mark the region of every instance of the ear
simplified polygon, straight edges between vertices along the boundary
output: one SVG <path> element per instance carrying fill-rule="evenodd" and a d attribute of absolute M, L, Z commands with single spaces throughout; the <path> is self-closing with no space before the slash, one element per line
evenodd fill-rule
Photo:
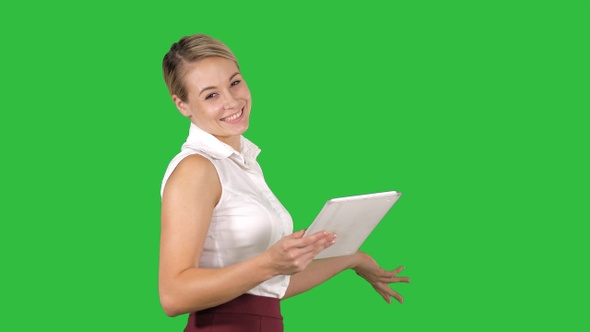
<path fill-rule="evenodd" d="M 191 113 L 187 103 L 183 102 L 177 95 L 173 94 L 172 97 L 172 99 L 177 108 L 182 115 L 186 117 L 191 117 Z"/>

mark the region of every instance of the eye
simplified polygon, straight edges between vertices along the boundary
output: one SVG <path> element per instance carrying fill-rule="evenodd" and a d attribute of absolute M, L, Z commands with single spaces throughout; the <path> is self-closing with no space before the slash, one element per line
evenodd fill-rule
<path fill-rule="evenodd" d="M 212 98 L 218 95 L 216 94 L 218 93 L 212 93 L 208 95 L 205 97 L 205 100 L 211 99 Z"/>
<path fill-rule="evenodd" d="M 230 85 L 230 86 L 234 86 L 238 85 L 241 81 L 242 80 L 235 80 L 237 81 L 233 81 Z"/>

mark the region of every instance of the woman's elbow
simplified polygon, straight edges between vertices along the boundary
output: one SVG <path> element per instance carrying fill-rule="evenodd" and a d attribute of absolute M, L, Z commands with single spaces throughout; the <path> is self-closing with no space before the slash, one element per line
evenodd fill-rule
<path fill-rule="evenodd" d="M 166 315 L 170 317 L 174 317 L 185 313 L 182 309 L 178 304 L 179 301 L 173 297 L 167 294 L 161 292 L 160 295 L 160 302 L 163 310 Z"/>
<path fill-rule="evenodd" d="M 181 312 L 175 308 L 170 306 L 162 305 L 163 310 L 166 315 L 170 317 L 175 317 L 181 314 Z"/>

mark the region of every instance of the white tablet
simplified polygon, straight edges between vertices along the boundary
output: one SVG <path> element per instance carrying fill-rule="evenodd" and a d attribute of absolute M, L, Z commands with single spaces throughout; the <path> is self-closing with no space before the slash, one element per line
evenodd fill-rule
<path fill-rule="evenodd" d="M 330 199 L 326 203 L 314 221 L 306 231 L 304 237 L 323 230 L 330 232 L 335 232 L 338 236 L 335 244 L 319 253 L 315 258 L 323 258 L 354 254 L 372 231 L 400 197 L 401 193 L 394 191 L 378 193 Z"/>

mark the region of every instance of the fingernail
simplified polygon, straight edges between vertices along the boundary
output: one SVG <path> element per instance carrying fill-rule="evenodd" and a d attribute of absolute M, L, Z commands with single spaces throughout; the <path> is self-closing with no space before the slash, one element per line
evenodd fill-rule
<path fill-rule="evenodd" d="M 333 238 L 338 238 L 338 236 L 335 232 L 333 235 Z"/>

